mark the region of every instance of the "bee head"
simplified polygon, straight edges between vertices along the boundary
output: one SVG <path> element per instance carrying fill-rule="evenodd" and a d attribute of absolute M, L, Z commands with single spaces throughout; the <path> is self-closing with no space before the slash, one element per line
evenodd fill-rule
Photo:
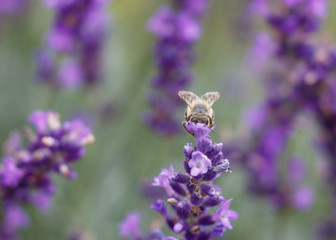
<path fill-rule="evenodd" d="M 209 117 L 202 115 L 204 116 L 197 116 L 193 115 L 190 120 L 191 121 L 195 123 L 202 123 L 206 125 L 210 124 L 209 123 Z"/>

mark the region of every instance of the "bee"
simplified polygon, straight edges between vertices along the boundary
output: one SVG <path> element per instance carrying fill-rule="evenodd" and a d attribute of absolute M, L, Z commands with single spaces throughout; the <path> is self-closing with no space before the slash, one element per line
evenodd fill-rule
<path fill-rule="evenodd" d="M 215 116 L 212 107 L 213 104 L 219 99 L 220 95 L 218 92 L 208 92 L 203 95 L 199 97 L 192 92 L 188 91 L 179 91 L 178 94 L 186 103 L 187 107 L 185 111 L 185 121 L 182 122 L 183 127 L 192 135 L 194 133 L 189 132 L 186 127 L 186 123 L 189 121 L 196 123 L 202 123 L 206 125 L 210 128 L 214 125 L 214 120 Z"/>

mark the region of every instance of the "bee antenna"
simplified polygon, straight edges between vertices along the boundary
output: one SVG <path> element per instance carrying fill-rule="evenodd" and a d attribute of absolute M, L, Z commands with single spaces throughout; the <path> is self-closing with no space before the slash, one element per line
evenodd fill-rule
<path fill-rule="evenodd" d="M 213 129 L 209 127 L 208 127 L 212 132 L 216 133 L 217 132 Z"/>

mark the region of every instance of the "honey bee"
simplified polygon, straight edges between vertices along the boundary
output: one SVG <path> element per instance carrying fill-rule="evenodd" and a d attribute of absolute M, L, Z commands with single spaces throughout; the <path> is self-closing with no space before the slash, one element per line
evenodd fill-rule
<path fill-rule="evenodd" d="M 218 92 L 208 92 L 203 95 L 199 97 L 192 92 L 188 91 L 179 91 L 178 94 L 187 104 L 187 107 L 185 111 L 185 121 L 182 122 L 183 127 L 193 136 L 193 133 L 189 132 L 186 127 L 186 123 L 189 121 L 196 123 L 202 123 L 206 125 L 210 128 L 214 125 L 214 120 L 215 116 L 212 107 L 213 104 L 219 99 L 220 95 Z"/>

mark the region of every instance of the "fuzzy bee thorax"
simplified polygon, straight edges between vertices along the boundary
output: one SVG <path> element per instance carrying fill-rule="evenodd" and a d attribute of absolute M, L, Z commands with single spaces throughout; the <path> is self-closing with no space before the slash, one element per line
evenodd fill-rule
<path fill-rule="evenodd" d="M 179 96 L 187 103 L 187 107 L 185 113 L 185 121 L 182 123 L 184 127 L 187 121 L 189 121 L 197 123 L 202 123 L 208 126 L 209 127 L 213 126 L 214 122 L 214 112 L 212 108 L 213 103 L 218 100 L 219 96 L 220 96 L 218 92 L 209 92 L 199 97 L 195 94 L 191 92 L 184 91 L 180 91 Z"/>

